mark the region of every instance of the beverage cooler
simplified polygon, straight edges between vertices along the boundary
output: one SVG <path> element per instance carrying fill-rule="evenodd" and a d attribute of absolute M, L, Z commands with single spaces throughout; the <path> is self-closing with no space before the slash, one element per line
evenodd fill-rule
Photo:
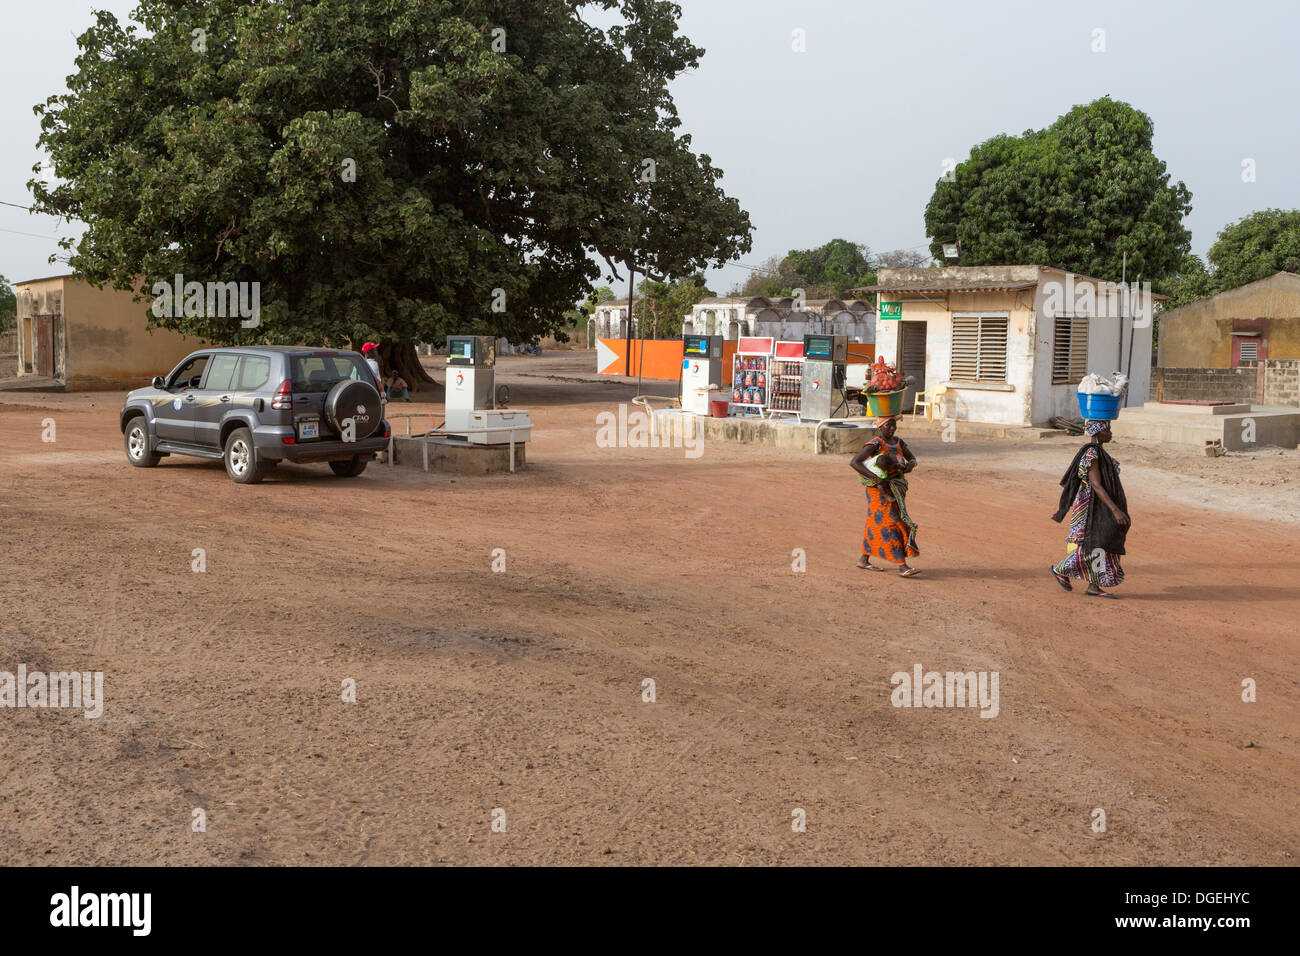
<path fill-rule="evenodd" d="M 787 414 L 796 416 L 800 413 L 804 355 L 803 342 L 776 342 L 769 377 L 768 415 Z"/>
<path fill-rule="evenodd" d="M 733 360 L 732 389 L 732 409 L 752 409 L 761 416 L 768 403 L 774 339 L 770 337 L 743 337 L 738 340 Z"/>

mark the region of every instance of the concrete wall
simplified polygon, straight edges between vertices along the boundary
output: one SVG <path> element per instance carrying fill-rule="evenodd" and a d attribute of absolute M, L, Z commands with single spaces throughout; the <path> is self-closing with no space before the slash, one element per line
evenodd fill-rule
<path fill-rule="evenodd" d="M 1248 362 L 1237 368 L 1156 368 L 1156 399 L 1162 401 L 1222 401 L 1269 406 L 1300 407 L 1300 360 L 1268 360 L 1262 363 Z"/>
<path fill-rule="evenodd" d="M 1267 338 L 1267 357 L 1271 359 L 1300 359 L 1300 277 L 1286 272 L 1162 314 L 1160 319 L 1159 365 L 1172 368 L 1229 368 L 1231 363 L 1233 321 L 1239 319 L 1270 319 L 1270 326 Z"/>

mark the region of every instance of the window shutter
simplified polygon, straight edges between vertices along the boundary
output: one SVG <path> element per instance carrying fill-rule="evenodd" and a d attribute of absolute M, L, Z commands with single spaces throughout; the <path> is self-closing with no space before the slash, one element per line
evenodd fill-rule
<path fill-rule="evenodd" d="M 1258 345 L 1257 341 L 1252 340 L 1250 341 L 1243 341 L 1240 346 L 1240 361 L 1256 361 L 1258 358 Z"/>

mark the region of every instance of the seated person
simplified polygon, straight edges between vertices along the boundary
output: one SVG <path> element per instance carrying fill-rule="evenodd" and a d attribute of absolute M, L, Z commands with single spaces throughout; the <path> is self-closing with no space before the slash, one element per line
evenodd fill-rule
<path fill-rule="evenodd" d="M 384 381 L 385 386 L 390 400 L 404 400 L 410 403 L 409 392 L 409 387 L 405 380 L 394 370 L 390 370 Z"/>

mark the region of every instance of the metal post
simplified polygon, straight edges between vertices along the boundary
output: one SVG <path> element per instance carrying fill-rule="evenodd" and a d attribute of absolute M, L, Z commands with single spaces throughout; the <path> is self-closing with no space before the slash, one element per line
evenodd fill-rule
<path fill-rule="evenodd" d="M 625 343 L 626 348 L 625 365 L 625 376 L 630 377 L 631 336 L 634 295 L 634 282 L 635 270 L 633 265 L 629 261 L 629 281 L 628 314 Z"/>

